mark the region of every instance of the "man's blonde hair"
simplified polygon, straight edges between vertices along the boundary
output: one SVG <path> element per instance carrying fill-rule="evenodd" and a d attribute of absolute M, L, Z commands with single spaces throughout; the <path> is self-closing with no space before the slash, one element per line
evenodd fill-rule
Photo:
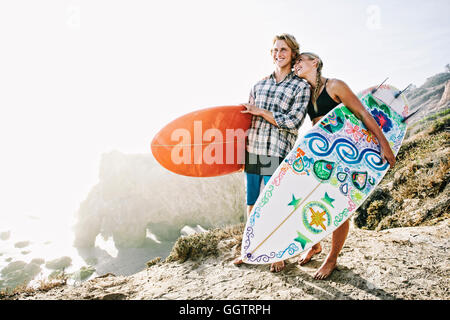
<path fill-rule="evenodd" d="M 293 35 L 285 33 L 278 35 L 275 36 L 273 40 L 273 44 L 278 40 L 284 40 L 292 51 L 293 52 L 292 63 L 291 61 L 291 66 L 292 68 L 300 55 L 300 46 L 296 39 Z M 272 52 L 273 48 L 272 50 L 271 48 L 271 54 Z"/>

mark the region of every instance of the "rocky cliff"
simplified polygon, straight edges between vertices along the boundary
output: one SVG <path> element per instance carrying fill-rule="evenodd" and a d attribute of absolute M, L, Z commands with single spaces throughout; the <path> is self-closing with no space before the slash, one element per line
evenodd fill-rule
<path fill-rule="evenodd" d="M 405 94 L 410 104 L 411 113 L 417 111 L 418 111 L 408 122 L 409 129 L 407 135 L 409 137 L 422 130 L 428 126 L 430 122 L 443 115 L 448 114 L 450 107 L 450 72 L 443 72 L 428 78 L 422 86 L 418 87 L 413 85 Z"/>
<path fill-rule="evenodd" d="M 102 155 L 100 166 L 99 181 L 81 204 L 76 216 L 77 220 L 75 227 L 75 246 L 80 247 L 94 247 L 96 236 L 101 235 L 105 238 L 112 236 L 117 247 L 138 247 L 144 244 L 150 232 L 160 241 L 175 241 L 180 235 L 181 229 L 186 225 L 194 226 L 199 225 L 205 228 L 210 228 L 239 222 L 243 220 L 245 212 L 244 183 L 242 173 L 238 173 L 220 177 L 210 178 L 193 178 L 176 175 L 158 165 L 151 154 L 145 155 L 128 155 L 115 151 Z"/>

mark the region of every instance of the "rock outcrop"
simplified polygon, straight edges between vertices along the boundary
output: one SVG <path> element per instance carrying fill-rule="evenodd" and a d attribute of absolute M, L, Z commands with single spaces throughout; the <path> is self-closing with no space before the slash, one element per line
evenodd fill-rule
<path fill-rule="evenodd" d="M 80 247 L 94 247 L 96 237 L 100 234 L 105 238 L 112 236 L 116 247 L 139 247 L 145 243 L 148 230 L 161 241 L 175 241 L 180 235 L 180 230 L 187 225 L 208 228 L 236 223 L 243 220 L 245 212 L 244 178 L 242 173 L 238 173 L 220 177 L 210 178 L 193 178 L 176 175 L 166 170 L 156 163 L 152 155 L 128 155 L 116 151 L 103 155 L 100 166 L 99 182 L 90 192 L 85 200 L 81 203 L 80 208 L 76 215 L 77 221 L 75 228 L 75 246 Z"/>

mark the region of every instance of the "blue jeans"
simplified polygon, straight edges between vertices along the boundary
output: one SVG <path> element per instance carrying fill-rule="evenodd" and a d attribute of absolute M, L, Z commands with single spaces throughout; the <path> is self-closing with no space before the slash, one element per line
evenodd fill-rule
<path fill-rule="evenodd" d="M 254 174 L 250 173 L 246 173 L 247 191 L 247 201 L 247 205 L 254 205 L 256 202 L 260 193 L 261 187 L 261 181 L 264 180 L 264 184 L 265 186 L 271 177 L 271 176 Z"/>

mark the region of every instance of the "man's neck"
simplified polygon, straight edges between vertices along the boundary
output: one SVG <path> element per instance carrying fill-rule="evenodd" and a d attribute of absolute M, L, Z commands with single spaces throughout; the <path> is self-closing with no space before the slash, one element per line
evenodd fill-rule
<path fill-rule="evenodd" d="M 291 69 L 290 67 L 286 67 L 281 69 L 277 68 L 276 67 L 274 74 L 276 82 L 278 83 L 282 81 L 286 78 L 287 75 L 291 73 Z"/>

